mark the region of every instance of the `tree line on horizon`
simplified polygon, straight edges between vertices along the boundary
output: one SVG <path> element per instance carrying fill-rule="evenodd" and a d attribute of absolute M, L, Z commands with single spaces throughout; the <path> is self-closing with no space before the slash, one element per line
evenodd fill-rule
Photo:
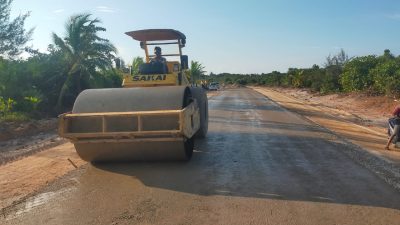
<path fill-rule="evenodd" d="M 287 72 L 283 73 L 276 71 L 270 73 L 254 74 L 235 74 L 227 73 L 215 74 L 211 73 L 207 79 L 211 81 L 216 81 L 227 84 L 252 85 L 260 85 L 281 87 L 304 88 L 308 88 L 313 91 L 323 94 L 342 92 L 354 92 L 361 91 L 373 95 L 384 95 L 394 97 L 400 97 L 400 56 L 395 56 L 387 49 L 380 56 L 372 55 L 362 56 L 349 58 L 343 49 L 334 56 L 329 55 L 326 59 L 325 65 L 321 67 L 315 64 L 310 68 L 289 68 Z"/>

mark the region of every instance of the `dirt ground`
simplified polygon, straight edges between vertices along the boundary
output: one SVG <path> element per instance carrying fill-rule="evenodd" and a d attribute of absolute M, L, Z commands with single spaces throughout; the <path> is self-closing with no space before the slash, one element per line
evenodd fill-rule
<path fill-rule="evenodd" d="M 377 97 L 370 99 L 365 97 L 360 99 L 358 95 L 338 96 L 343 99 L 338 99 L 337 96 L 315 96 L 310 93 L 299 90 L 287 89 L 274 89 L 262 87 L 252 87 L 252 89 L 266 96 L 272 100 L 290 111 L 295 112 L 299 115 L 315 123 L 328 130 L 335 136 L 339 137 L 344 140 L 352 150 L 345 153 L 355 161 L 367 168 L 400 191 L 400 149 L 392 145 L 389 151 L 384 148 L 388 139 L 387 133 L 385 112 L 380 116 L 373 117 L 371 114 L 377 115 L 376 111 L 372 113 L 368 110 L 367 106 L 372 109 L 379 109 L 379 107 L 371 106 L 371 102 L 375 102 Z M 388 110 L 387 116 L 390 117 L 390 109 L 385 109 Z M 347 110 L 343 109 L 350 106 L 354 107 Z M 381 102 L 387 99 L 382 97 Z M 325 98 L 326 101 L 320 101 Z"/>
<path fill-rule="evenodd" d="M 306 89 L 278 88 L 272 88 L 273 90 L 284 93 L 301 100 L 305 100 L 315 106 L 321 106 L 337 110 L 343 113 L 359 118 L 359 122 L 373 123 L 374 125 L 386 126 L 386 121 L 395 107 L 400 104 L 400 100 L 384 96 L 368 96 L 361 93 L 339 94 L 322 95 L 317 93 L 312 93 Z"/>
<path fill-rule="evenodd" d="M 73 145 L 58 136 L 57 132 L 58 118 L 51 118 L 25 122 L 5 122 L 0 124 L 0 210 L 19 201 L 20 201 L 72 170 L 84 164 L 75 152 Z"/>
<path fill-rule="evenodd" d="M 339 109 L 357 116 L 359 116 L 367 120 L 378 121 L 385 120 L 385 122 L 392 112 L 395 107 L 400 104 L 399 100 L 391 97 L 381 96 L 368 96 L 365 94 L 360 93 L 340 94 L 334 94 L 326 95 L 314 94 L 306 90 L 298 89 L 284 89 L 275 89 L 281 92 L 287 93 L 294 97 L 306 100 L 315 104 L 318 104 L 333 108 Z"/>
<path fill-rule="evenodd" d="M 387 224 L 397 224 L 400 219 L 400 194 L 379 176 L 360 162 L 371 162 L 370 158 L 362 157 L 342 137 L 330 132 L 331 128 L 360 142 L 370 144 L 384 142 L 385 135 L 378 132 L 374 134 L 358 125 L 348 123 L 341 117 L 335 117 L 338 111 L 312 106 L 301 100 L 273 90 L 261 89 L 266 95 L 258 93 L 246 87 L 221 91 L 209 101 L 210 117 L 208 138 L 196 141 L 194 156 L 189 163 L 174 162 L 95 164 L 87 164 L 68 173 L 17 204 L 2 211 L 1 224 L 206 224 Z M 329 129 L 319 123 L 328 124 Z M 380 140 L 372 139 L 376 135 Z M 383 153 L 383 148 L 377 151 Z M 70 147 L 65 145 L 62 149 Z"/>
<path fill-rule="evenodd" d="M 376 149 L 382 150 L 387 140 L 387 121 L 395 107 L 400 104 L 397 99 L 390 98 L 385 96 L 368 96 L 364 94 L 357 93 L 347 94 L 338 94 L 322 95 L 314 93 L 304 89 L 280 88 L 274 88 L 252 87 L 253 89 L 266 90 L 282 94 L 280 96 L 286 96 L 296 100 L 296 104 L 300 103 L 303 105 L 308 107 L 309 111 L 308 113 L 304 113 L 305 109 L 299 109 L 299 106 L 294 106 L 295 104 L 287 107 L 290 109 L 304 115 L 315 122 L 320 121 L 322 126 L 328 126 L 328 130 L 335 127 L 329 127 L 328 123 L 324 123 L 322 120 L 324 116 L 315 116 L 318 112 L 334 118 L 334 120 L 329 123 L 342 124 L 350 123 L 355 124 L 360 133 L 365 132 L 375 135 L 370 139 L 377 139 L 376 143 L 379 147 L 375 146 Z M 277 102 L 284 105 L 285 101 L 280 102 L 277 98 Z M 395 151 L 400 151 L 396 148 L 390 148 Z M 310 114 L 316 114 L 313 116 Z M 352 132 L 358 132 L 357 130 Z"/>
<path fill-rule="evenodd" d="M 25 199 L 34 193 L 50 184 L 56 179 L 85 164 L 79 157 L 75 151 L 74 146 L 66 140 L 58 136 L 57 131 L 58 122 L 57 118 L 19 123 L 10 122 L 0 124 L 0 210 Z M 218 94 L 217 90 L 207 94 L 209 99 Z"/>
<path fill-rule="evenodd" d="M 55 118 L 49 118 L 51 119 L 46 119 L 36 120 L 24 122 L 1 122 L 0 125 L 0 144 L 4 144 L 5 141 L 19 139 L 17 138 L 32 136 L 42 132 L 47 132 L 51 130 L 55 130 L 57 127 L 57 119 Z"/>
<path fill-rule="evenodd" d="M 66 143 L 37 153 L 19 160 L 0 166 L 0 209 L 16 203 L 22 199 L 37 191 L 41 188 L 49 184 L 56 179 L 77 168 L 85 163 L 78 156 L 75 152 L 73 145 L 69 143 Z"/>
<path fill-rule="evenodd" d="M 399 99 L 383 96 L 371 96 L 361 93 L 339 94 L 322 95 L 317 93 L 313 93 L 306 89 L 280 88 L 267 88 L 269 89 L 294 98 L 306 105 L 314 107 L 340 119 L 354 123 L 370 130 L 375 131 L 375 134 L 383 136 L 386 140 L 387 136 L 387 121 L 395 107 L 400 104 Z"/>
<path fill-rule="evenodd" d="M 85 164 L 78 156 L 75 151 L 73 145 L 58 137 L 56 133 L 57 119 L 52 119 L 21 124 L 9 123 L 11 124 L 2 124 L 0 131 L 0 208 L 4 208 L 24 199 L 72 170 Z M 392 99 L 384 97 L 370 97 L 360 94 L 341 95 L 337 94 L 323 96 L 311 93 L 306 90 L 274 88 L 278 92 L 295 98 L 307 102 L 311 105 L 319 108 L 328 110 L 339 118 L 345 118 L 359 124 L 370 128 L 383 135 L 385 134 L 385 123 L 395 105 L 398 103 L 396 99 Z M 218 91 L 208 93 L 209 98 L 218 95 Z"/>

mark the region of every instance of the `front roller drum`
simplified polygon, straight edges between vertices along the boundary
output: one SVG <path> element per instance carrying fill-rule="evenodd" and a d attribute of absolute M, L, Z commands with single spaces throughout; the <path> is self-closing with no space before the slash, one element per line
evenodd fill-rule
<path fill-rule="evenodd" d="M 166 141 L 150 141 L 130 142 L 126 141 L 114 142 L 102 142 L 92 143 L 78 142 L 74 144 L 78 155 L 84 160 L 90 162 L 100 162 L 143 161 L 186 161 L 190 159 L 193 152 L 194 142 L 194 138 L 184 140 L 182 137 L 182 140 Z"/>
<path fill-rule="evenodd" d="M 189 138 L 181 135 L 176 136 L 164 137 L 155 137 L 129 138 L 124 139 L 112 138 L 79 139 L 74 142 L 75 147 L 78 154 L 83 160 L 91 162 L 128 161 L 147 161 L 180 160 L 189 160 L 192 156 L 194 145 L 194 137 Z M 181 110 L 188 106 L 192 101 L 191 90 L 187 87 L 176 87 L 133 88 L 115 89 L 96 89 L 86 90 L 79 95 L 75 102 L 72 112 L 77 114 L 82 113 L 136 112 L 145 111 L 170 110 Z M 148 125 L 147 130 L 157 129 L 166 126 L 170 127 L 179 126 L 179 122 L 175 117 L 169 118 L 153 119 L 147 123 Z M 114 125 L 110 125 L 109 129 L 113 132 L 127 132 L 132 131 L 125 127 L 129 122 L 114 122 Z M 79 130 L 86 130 L 95 129 L 94 123 L 89 121 L 76 124 Z"/>

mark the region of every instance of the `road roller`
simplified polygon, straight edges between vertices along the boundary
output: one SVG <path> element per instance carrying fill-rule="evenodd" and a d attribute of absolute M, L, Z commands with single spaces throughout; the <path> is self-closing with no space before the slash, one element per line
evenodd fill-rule
<path fill-rule="evenodd" d="M 126 34 L 139 42 L 141 48 L 145 51 L 146 62 L 140 65 L 138 74 L 125 74 L 121 88 L 87 89 L 80 93 L 76 99 L 71 112 L 60 115 L 59 120 L 59 135 L 70 140 L 74 145 L 78 154 L 83 160 L 92 162 L 131 161 L 142 161 L 189 160 L 193 152 L 195 138 L 205 138 L 208 128 L 208 104 L 206 92 L 202 88 L 194 86 L 188 74 L 188 56 L 182 54 L 182 49 L 186 43 L 186 38 L 184 34 L 176 30 L 170 29 L 149 29 L 127 32 Z M 156 55 L 149 54 L 149 49 L 153 47 L 166 46 L 175 50 L 171 53 L 160 55 L 166 61 L 162 62 L 152 60 Z"/>

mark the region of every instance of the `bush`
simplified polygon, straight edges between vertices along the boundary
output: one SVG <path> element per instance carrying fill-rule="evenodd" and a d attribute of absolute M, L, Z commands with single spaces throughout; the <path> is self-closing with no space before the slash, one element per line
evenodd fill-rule
<path fill-rule="evenodd" d="M 243 85 L 247 85 L 248 82 L 247 81 L 245 78 L 240 78 L 242 79 L 239 79 L 235 82 L 238 84 Z"/>
<path fill-rule="evenodd" d="M 345 64 L 342 75 L 340 79 L 343 89 L 343 90 L 348 92 L 353 91 L 357 91 L 366 90 L 372 86 L 373 82 L 373 78 L 371 74 L 370 75 L 370 70 L 374 68 L 377 64 L 377 58 L 371 55 L 369 56 L 357 57 Z"/>
<path fill-rule="evenodd" d="M 7 121 L 25 121 L 29 120 L 29 115 L 28 117 L 25 113 L 15 112 L 12 111 L 14 106 L 17 102 L 16 103 L 13 99 L 9 98 L 7 100 L 0 96 L 0 122 Z"/>
<path fill-rule="evenodd" d="M 374 91 L 375 91 L 380 94 L 393 95 L 398 95 L 400 90 L 400 67 L 399 63 L 394 60 L 389 60 L 391 61 L 386 61 L 378 64 L 375 68 L 371 70 L 371 73 L 373 77 L 374 81 L 373 87 Z"/>
<path fill-rule="evenodd" d="M 1 95 L 0 98 L 0 116 L 4 116 L 10 114 L 13 108 L 13 107 L 16 103 L 13 99 L 9 98 L 6 101 Z"/>
<path fill-rule="evenodd" d="M 324 73 L 324 75 L 322 78 L 322 83 L 320 88 L 320 92 L 324 94 L 341 91 L 340 76 L 342 72 L 342 67 L 337 65 L 326 66 Z"/>

